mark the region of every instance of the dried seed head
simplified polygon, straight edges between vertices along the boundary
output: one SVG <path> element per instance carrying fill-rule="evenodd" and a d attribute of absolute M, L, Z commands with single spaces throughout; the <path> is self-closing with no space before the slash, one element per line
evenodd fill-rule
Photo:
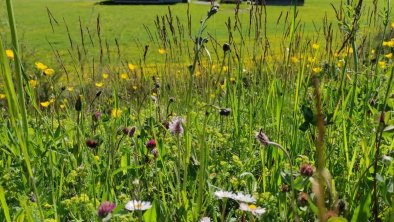
<path fill-rule="evenodd" d="M 309 198 L 308 194 L 304 192 L 300 192 L 297 199 L 298 203 L 299 206 L 303 207 L 307 205 L 308 204 L 308 200 Z"/>
<path fill-rule="evenodd" d="M 256 138 L 261 144 L 265 146 L 268 145 L 269 145 L 270 141 L 265 133 L 262 132 L 262 128 L 260 131 L 256 133 Z"/>
<path fill-rule="evenodd" d="M 280 190 L 281 188 L 281 192 L 285 193 L 289 192 L 289 186 L 286 184 L 282 184 Z"/>
<path fill-rule="evenodd" d="M 151 152 L 151 154 L 155 157 L 153 158 L 157 159 L 159 155 L 159 150 L 156 148 L 154 148 Z"/>

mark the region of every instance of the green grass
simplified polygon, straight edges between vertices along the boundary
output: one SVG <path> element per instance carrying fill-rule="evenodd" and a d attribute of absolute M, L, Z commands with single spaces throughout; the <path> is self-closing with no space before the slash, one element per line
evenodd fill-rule
<path fill-rule="evenodd" d="M 170 7 L 174 17 L 178 17 L 187 31 L 187 4 L 163 5 L 97 5 L 99 1 L 85 0 L 80 1 L 26 0 L 14 0 L 17 26 L 21 42 L 26 48 L 35 53 L 35 57 L 45 60 L 52 56 L 51 49 L 46 40 L 53 42 L 54 47 L 63 52 L 69 47 L 69 43 L 64 21 L 66 21 L 73 39 L 80 39 L 79 20 L 80 18 L 84 29 L 88 27 L 96 38 L 96 19 L 100 14 L 101 22 L 101 30 L 103 39 L 107 40 L 111 46 L 115 47 L 114 39 L 117 38 L 125 55 L 133 58 L 142 56 L 144 44 L 149 44 L 151 48 L 150 57 L 155 62 L 157 49 L 163 46 L 155 42 L 150 41 L 143 25 L 148 26 L 154 34 L 154 22 L 157 16 L 164 16 Z M 299 10 L 299 18 L 304 26 L 305 32 L 309 33 L 311 37 L 317 33 L 322 34 L 322 17 L 317 15 L 327 14 L 328 21 L 335 21 L 335 15 L 329 3 L 338 4 L 339 0 L 330 1 L 326 0 L 308 0 Z M 286 13 L 290 12 L 292 6 L 267 6 L 267 33 L 273 48 L 277 48 L 283 36 Z M 228 35 L 225 23 L 230 17 L 234 25 L 234 4 L 221 4 L 220 13 L 210 21 L 207 31 L 221 43 L 228 41 Z M 206 15 L 208 8 L 206 4 L 198 4 L 194 2 L 189 5 L 193 21 L 198 21 Z M 243 33 L 247 34 L 249 19 L 248 8 L 252 7 L 244 3 L 240 7 L 239 16 L 243 24 Z M 54 25 L 55 32 L 52 32 L 47 13 L 47 7 L 59 23 Z M 193 22 L 191 33 L 196 33 L 199 25 Z M 0 27 L 1 31 L 7 30 L 7 26 L 3 23 Z M 282 12 L 282 17 L 277 25 L 278 18 Z M 4 8 L 0 15 L 5 13 Z M 2 34 L 5 38 L 7 35 Z"/>

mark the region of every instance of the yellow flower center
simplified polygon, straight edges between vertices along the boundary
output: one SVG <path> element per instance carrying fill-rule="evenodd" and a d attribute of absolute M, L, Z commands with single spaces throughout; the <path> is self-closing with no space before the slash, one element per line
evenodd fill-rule
<path fill-rule="evenodd" d="M 252 204 L 247 207 L 251 210 L 253 210 L 257 209 L 257 206 L 253 204 Z"/>

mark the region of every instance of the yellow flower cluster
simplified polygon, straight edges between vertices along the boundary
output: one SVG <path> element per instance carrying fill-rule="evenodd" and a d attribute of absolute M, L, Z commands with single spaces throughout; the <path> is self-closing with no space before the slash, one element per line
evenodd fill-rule
<path fill-rule="evenodd" d="M 394 46 L 394 38 L 390 39 L 392 40 L 387 41 L 383 41 L 382 45 L 385 47 L 388 47 L 393 48 Z"/>
<path fill-rule="evenodd" d="M 50 77 L 54 75 L 55 74 L 55 70 L 50 68 L 48 68 L 48 66 L 40 62 L 36 62 L 35 65 L 36 68 L 47 76 Z"/>

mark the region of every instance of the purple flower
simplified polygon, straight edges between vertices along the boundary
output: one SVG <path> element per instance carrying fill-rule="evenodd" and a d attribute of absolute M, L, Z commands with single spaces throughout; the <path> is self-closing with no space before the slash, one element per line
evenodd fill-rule
<path fill-rule="evenodd" d="M 98 121 L 101 115 L 102 114 L 98 111 L 96 111 L 92 116 L 93 121 L 96 122 Z"/>
<path fill-rule="evenodd" d="M 86 145 L 90 148 L 96 148 L 98 145 L 97 141 L 96 141 L 93 139 L 89 139 L 86 141 Z"/>
<path fill-rule="evenodd" d="M 184 121 L 185 120 L 181 117 L 175 117 L 171 122 L 169 125 L 169 130 L 171 133 L 179 136 L 183 134 L 184 132 L 184 130 L 182 124 Z"/>
<path fill-rule="evenodd" d="M 116 206 L 116 205 L 108 201 L 104 201 L 104 203 L 103 201 L 99 207 L 98 212 L 98 216 L 101 218 L 105 218 L 110 212 L 111 214 L 113 210 Z"/>
<path fill-rule="evenodd" d="M 147 143 L 146 146 L 148 149 L 152 149 L 156 147 L 156 141 L 154 139 L 150 139 Z"/>

